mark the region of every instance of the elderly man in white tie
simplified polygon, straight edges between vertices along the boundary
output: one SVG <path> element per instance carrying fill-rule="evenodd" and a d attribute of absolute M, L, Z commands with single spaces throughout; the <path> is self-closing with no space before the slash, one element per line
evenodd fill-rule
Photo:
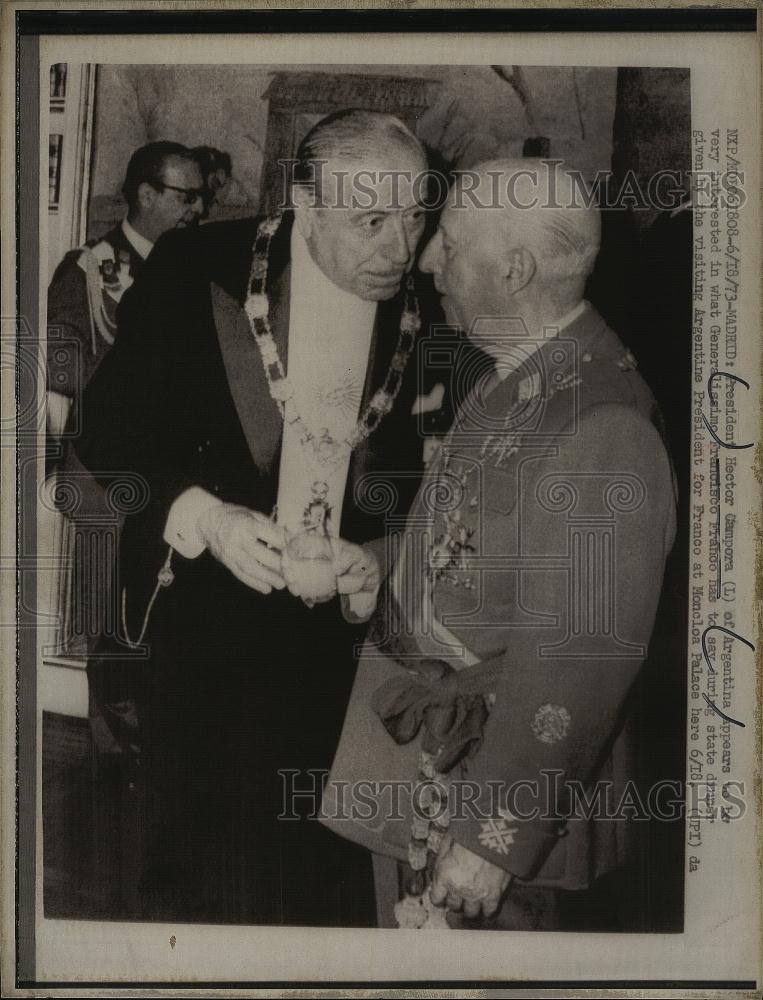
<path fill-rule="evenodd" d="M 354 674 L 354 649 L 363 633 L 342 615 L 343 595 L 356 591 L 354 614 L 363 615 L 379 581 L 379 560 L 365 543 L 383 536 L 385 514 L 405 515 L 422 469 L 422 443 L 412 410 L 422 389 L 415 366 L 415 340 L 425 318 L 412 271 L 424 220 L 419 179 L 427 166 L 420 143 L 401 122 L 389 115 L 353 110 L 332 115 L 311 129 L 298 150 L 290 208 L 269 217 L 214 224 L 160 240 L 121 311 L 118 341 L 88 387 L 78 453 L 89 468 L 138 472 L 147 485 L 147 499 L 127 518 L 120 554 L 124 642 L 149 647 L 138 711 L 147 836 L 136 915 L 294 924 L 367 924 L 373 921 L 366 856 L 294 810 L 318 801 L 320 772 L 330 767 Z M 371 474 L 390 480 L 385 504 L 364 495 L 364 479 Z"/>

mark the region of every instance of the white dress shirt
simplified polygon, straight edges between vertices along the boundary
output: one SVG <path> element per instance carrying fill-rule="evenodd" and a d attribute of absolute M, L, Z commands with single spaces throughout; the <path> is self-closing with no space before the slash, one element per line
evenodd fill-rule
<path fill-rule="evenodd" d="M 145 260 L 149 255 L 154 247 L 154 243 L 138 232 L 131 225 L 125 217 L 121 224 L 121 228 L 125 237 L 141 258 Z"/>
<path fill-rule="evenodd" d="M 338 537 L 351 451 L 340 444 L 353 432 L 359 417 L 377 306 L 376 302 L 363 300 L 339 288 L 328 279 L 313 260 L 306 243 L 295 224 L 292 230 L 291 247 L 292 268 L 289 325 L 287 374 L 295 395 L 287 402 L 279 475 L 277 522 L 291 532 L 303 531 L 305 510 L 313 497 L 313 483 L 325 484 L 327 502 L 331 511 L 327 524 L 329 533 Z M 324 430 L 340 445 L 334 460 L 322 460 L 311 445 L 300 442 L 304 426 L 318 439 Z M 298 413 L 303 426 L 293 420 Z"/>

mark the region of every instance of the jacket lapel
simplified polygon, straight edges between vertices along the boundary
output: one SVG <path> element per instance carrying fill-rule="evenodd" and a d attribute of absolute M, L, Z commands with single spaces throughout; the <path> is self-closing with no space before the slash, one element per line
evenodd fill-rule
<path fill-rule="evenodd" d="M 214 320 L 231 394 L 252 458 L 260 470 L 266 474 L 271 472 L 282 434 L 282 420 L 280 412 L 271 397 L 260 354 L 241 303 L 213 281 L 210 286 Z M 285 267 L 271 293 L 271 326 L 280 357 L 285 360 L 288 340 L 288 297 L 290 267 Z"/>
<path fill-rule="evenodd" d="M 376 391 L 383 386 L 398 340 L 400 314 L 402 309 L 400 297 L 396 295 L 393 299 L 381 302 L 377 309 L 371 341 L 363 393 L 359 411 L 359 417 L 364 413 Z M 354 449 L 351 455 L 345 499 L 345 510 L 349 509 L 354 486 L 373 465 L 373 433 Z"/>
<path fill-rule="evenodd" d="M 361 411 L 366 408 L 375 392 L 383 386 L 398 341 L 399 319 L 402 307 L 399 294 L 392 299 L 380 302 L 376 313 L 362 400 Z"/>
<path fill-rule="evenodd" d="M 253 460 L 264 475 L 273 474 L 279 450 L 282 434 L 282 418 L 277 406 L 271 397 L 260 354 L 243 309 L 258 219 L 243 221 L 237 238 L 211 261 L 210 293 L 215 326 L 233 401 Z M 290 280 L 291 270 L 289 249 L 293 215 L 285 212 L 283 222 L 271 241 L 267 285 L 270 304 L 270 325 L 280 358 L 287 366 Z"/>

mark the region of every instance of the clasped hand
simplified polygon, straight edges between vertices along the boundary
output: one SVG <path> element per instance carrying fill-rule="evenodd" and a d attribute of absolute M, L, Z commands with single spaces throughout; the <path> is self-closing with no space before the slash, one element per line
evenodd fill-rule
<path fill-rule="evenodd" d="M 380 585 L 380 571 L 378 561 L 372 551 L 340 538 L 331 537 L 329 541 L 333 558 L 333 568 L 336 579 L 336 593 L 347 595 L 361 593 L 373 593 Z M 285 561 L 282 568 L 288 589 L 295 596 L 304 598 L 298 574 L 293 571 L 291 565 Z"/>
<path fill-rule="evenodd" d="M 462 909 L 468 918 L 490 917 L 497 911 L 503 896 L 511 881 L 512 875 L 454 841 L 449 835 L 443 839 L 436 861 L 430 896 L 433 903 L 438 906 L 445 904 L 449 910 L 456 911 Z"/>
<path fill-rule="evenodd" d="M 296 596 L 300 596 L 297 581 L 285 579 L 282 554 L 287 542 L 285 530 L 260 512 L 236 504 L 223 503 L 211 507 L 203 512 L 198 521 L 198 529 L 206 546 L 214 557 L 224 565 L 244 584 L 264 594 L 287 587 Z M 380 573 L 377 559 L 371 551 L 342 539 L 330 538 L 336 576 L 336 591 L 340 594 L 371 592 L 379 586 Z"/>

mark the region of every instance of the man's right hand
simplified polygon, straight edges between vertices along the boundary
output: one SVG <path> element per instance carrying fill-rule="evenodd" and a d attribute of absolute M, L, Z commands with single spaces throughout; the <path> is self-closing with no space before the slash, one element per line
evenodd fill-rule
<path fill-rule="evenodd" d="M 264 594 L 269 594 L 272 589 L 284 589 L 285 583 L 280 571 L 282 550 L 285 544 L 284 531 L 263 514 L 235 504 L 221 503 L 207 509 L 199 516 L 198 529 L 205 544 L 214 557 L 224 565 L 244 584 Z"/>

